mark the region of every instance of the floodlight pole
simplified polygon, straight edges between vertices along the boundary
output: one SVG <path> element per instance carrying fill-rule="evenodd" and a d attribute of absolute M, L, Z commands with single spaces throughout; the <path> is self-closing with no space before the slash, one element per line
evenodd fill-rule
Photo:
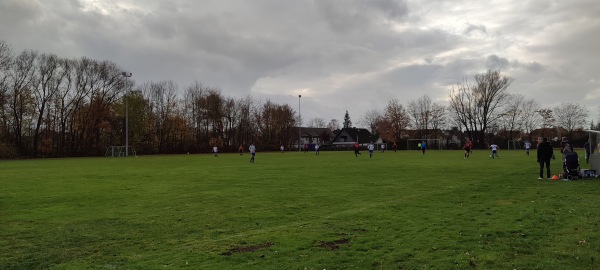
<path fill-rule="evenodd" d="M 132 76 L 132 72 L 122 72 L 122 74 L 125 78 L 126 85 L 125 104 L 125 145 L 126 149 L 125 156 L 128 157 L 129 147 L 129 142 L 128 144 L 129 139 L 128 122 L 128 95 L 129 93 L 128 78 Z"/>
<path fill-rule="evenodd" d="M 299 108 L 298 123 L 299 135 L 298 148 L 298 152 L 302 151 L 301 150 L 301 109 L 300 105 L 301 95 L 298 95 L 299 99 Z"/>

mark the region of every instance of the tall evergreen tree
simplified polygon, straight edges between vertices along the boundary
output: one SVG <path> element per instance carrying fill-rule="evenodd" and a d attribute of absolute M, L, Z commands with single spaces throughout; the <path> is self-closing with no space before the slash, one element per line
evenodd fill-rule
<path fill-rule="evenodd" d="M 347 110 L 346 109 L 346 114 L 345 112 L 343 127 L 346 128 L 351 128 L 352 126 L 352 122 L 351 122 L 349 114 Z"/>

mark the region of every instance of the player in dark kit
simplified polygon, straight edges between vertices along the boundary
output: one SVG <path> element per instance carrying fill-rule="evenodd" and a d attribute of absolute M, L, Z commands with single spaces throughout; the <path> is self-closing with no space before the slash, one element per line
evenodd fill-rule
<path fill-rule="evenodd" d="M 361 154 L 359 151 L 359 145 L 357 141 L 354 145 L 354 151 L 356 158 L 358 155 L 362 155 Z"/>
<path fill-rule="evenodd" d="M 463 149 L 465 150 L 464 157 L 464 159 L 468 159 L 470 155 L 473 145 L 471 141 L 470 140 L 464 145 Z"/>

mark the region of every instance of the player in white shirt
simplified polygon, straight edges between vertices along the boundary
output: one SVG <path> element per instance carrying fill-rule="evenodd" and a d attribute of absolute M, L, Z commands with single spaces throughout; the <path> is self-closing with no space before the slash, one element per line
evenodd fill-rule
<path fill-rule="evenodd" d="M 524 145 L 525 145 L 526 152 L 527 156 L 529 156 L 531 145 L 532 144 L 528 141 L 525 141 Z"/>
<path fill-rule="evenodd" d="M 369 151 L 370 158 L 372 158 L 374 150 L 374 145 L 371 143 L 369 143 L 367 147 Z"/>
<path fill-rule="evenodd" d="M 213 149 L 214 157 L 218 157 L 218 149 L 216 145 L 213 147 Z"/>
<path fill-rule="evenodd" d="M 495 157 L 499 157 L 497 153 L 498 149 L 498 145 L 494 144 L 493 143 L 490 147 L 492 150 L 492 155 L 491 153 L 490 158 L 494 159 Z"/>
<path fill-rule="evenodd" d="M 317 144 L 315 144 L 314 148 L 315 146 L 315 153 L 316 155 L 320 155 L 319 145 Z"/>
<path fill-rule="evenodd" d="M 254 163 L 255 159 L 256 149 L 255 145 L 252 142 L 249 147 L 249 150 L 251 154 L 251 157 L 250 162 L 253 163 Z"/>

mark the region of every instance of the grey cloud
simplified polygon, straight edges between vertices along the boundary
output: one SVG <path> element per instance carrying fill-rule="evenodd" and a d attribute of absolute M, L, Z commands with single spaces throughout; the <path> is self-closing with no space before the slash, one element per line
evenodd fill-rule
<path fill-rule="evenodd" d="M 408 9 L 406 5 L 403 1 L 384 0 L 376 0 L 372 1 L 362 0 L 354 0 L 341 2 L 330 0 L 315 0 L 314 3 L 318 13 L 322 15 L 322 19 L 327 22 L 330 27 L 336 32 L 344 33 L 353 32 L 361 32 L 381 23 L 379 20 L 383 19 L 394 20 L 400 20 L 408 14 Z"/>
<path fill-rule="evenodd" d="M 2 16 L 0 16 L 0 21 L 2 26 L 0 26 L 3 30 L 7 30 L 12 26 L 24 23 L 33 23 L 43 14 L 42 7 L 37 1 L 8 0 L 7 0 L 0 1 L 0 10 L 9 11 L 7 12 L 2 12 Z"/>
<path fill-rule="evenodd" d="M 569 90 L 569 99 L 595 104 L 600 100 L 589 93 L 598 87 L 584 82 L 594 79 L 599 82 L 597 71 L 600 21 L 597 17 L 600 7 L 589 0 L 559 1 L 534 0 L 481 3 L 466 0 L 440 1 L 351 0 L 347 1 L 319 0 L 282 1 L 276 0 L 245 1 L 241 0 L 169 1 L 94 1 L 99 5 L 105 5 L 111 12 L 105 13 L 94 10 L 83 11 L 87 2 L 74 0 L 0 1 L 0 38 L 11 44 L 14 50 L 33 49 L 66 57 L 90 57 L 102 60 L 110 60 L 131 71 L 138 83 L 153 80 L 175 80 L 181 89 L 195 81 L 222 89 L 225 95 L 239 97 L 251 94 L 297 106 L 297 88 L 318 89 L 314 96 L 303 95 L 303 114 L 306 120 L 315 117 L 341 119 L 347 108 L 355 121 L 362 117 L 362 113 L 372 109 L 382 109 L 390 98 L 409 100 L 428 94 L 435 100 L 443 100 L 452 84 L 489 69 L 499 69 L 517 80 L 510 88 L 549 104 L 564 98 L 562 91 Z"/>
<path fill-rule="evenodd" d="M 509 67 L 510 63 L 508 59 L 504 58 L 502 58 L 494 54 L 495 55 L 490 55 L 486 57 L 485 61 L 485 65 L 487 69 L 496 70 L 505 70 Z"/>
<path fill-rule="evenodd" d="M 522 68 L 528 71 L 529 72 L 535 73 L 539 73 L 545 70 L 546 68 L 541 64 L 537 62 L 531 62 L 523 63 L 517 60 L 518 61 L 514 61 L 511 63 L 514 68 Z"/>
<path fill-rule="evenodd" d="M 397 19 L 401 19 L 407 16 L 408 12 L 408 8 L 404 0 L 372 0 L 364 3 L 374 6 L 378 8 L 380 12 L 387 15 L 390 18 Z"/>
<path fill-rule="evenodd" d="M 484 24 L 473 24 L 469 23 L 463 31 L 463 35 L 480 34 L 487 34 L 487 30 Z"/>

